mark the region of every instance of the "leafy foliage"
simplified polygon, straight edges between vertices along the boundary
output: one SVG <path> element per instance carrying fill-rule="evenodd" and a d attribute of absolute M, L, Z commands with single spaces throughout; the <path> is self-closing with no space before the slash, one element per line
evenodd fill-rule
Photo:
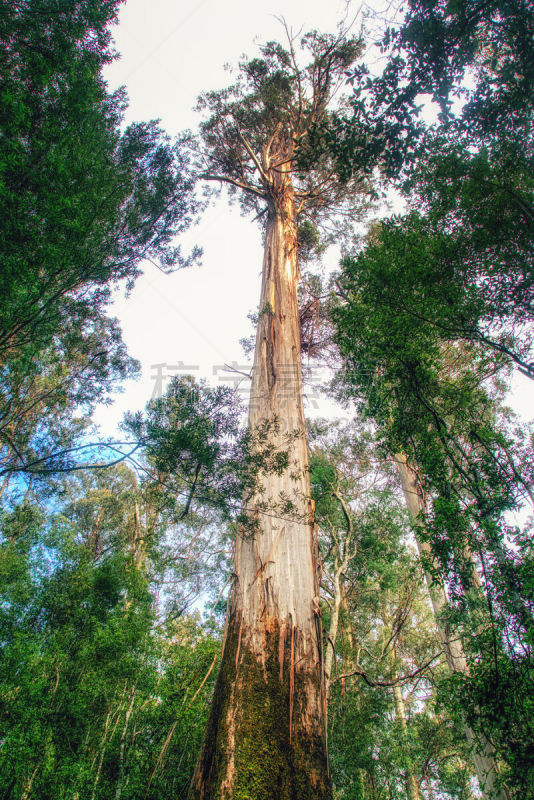
<path fill-rule="evenodd" d="M 286 27 L 287 47 L 273 41 L 260 46 L 260 56 L 239 63 L 236 82 L 226 89 L 200 95 L 197 109 L 206 115 L 200 126 L 200 136 L 191 143 L 197 156 L 197 172 L 206 180 L 226 184 L 232 195 L 238 197 L 244 211 L 254 211 L 260 219 L 290 200 L 298 228 L 299 256 L 306 258 L 319 251 L 336 236 L 352 234 L 351 226 L 346 224 L 343 214 L 359 216 L 369 207 L 372 190 L 369 182 L 359 174 L 346 183 L 337 178 L 332 158 L 326 153 L 310 155 L 306 162 L 297 156 L 297 151 L 308 139 L 315 126 L 330 118 L 333 107 L 342 103 L 336 96 L 343 84 L 346 70 L 356 61 L 362 50 L 362 40 L 341 29 L 337 35 L 328 35 L 313 31 L 301 37 L 294 37 Z M 291 178 L 290 192 L 284 182 Z"/>
<path fill-rule="evenodd" d="M 22 797 L 26 791 L 39 798 L 77 793 L 84 797 L 109 797 L 110 792 L 142 797 L 149 788 L 152 796 L 174 796 L 177 786 L 185 791 L 192 767 L 191 756 L 184 753 L 188 741 L 199 746 L 209 678 L 202 680 L 219 649 L 213 628 L 186 617 L 164 623 L 161 629 L 154 628 L 156 611 L 154 589 L 149 593 L 148 576 L 157 579 L 152 567 L 139 560 L 131 545 L 147 548 L 147 543 L 136 542 L 132 501 L 137 492 L 135 476 L 124 469 L 114 477 L 113 493 L 100 490 L 81 497 L 64 515 L 55 515 L 46 525 L 36 508 L 25 505 L 3 521 L 0 561 L 3 573 L 1 638 L 2 642 L 1 788 L 6 797 Z M 174 732 L 178 724 L 183 736 L 161 751 L 169 728 Z M 89 527 L 88 502 L 98 507 Z M 150 542 L 152 558 L 158 546 Z M 168 770 L 161 770 L 163 755 Z"/>
<path fill-rule="evenodd" d="M 405 453 L 418 471 L 421 492 L 428 506 L 418 534 L 429 541 L 440 568 L 437 577 L 445 580 L 455 606 L 455 625 L 460 625 L 472 664 L 471 679 L 466 680 L 473 703 L 470 707 L 472 717 L 483 715 L 495 745 L 499 742 L 509 764 L 523 762 L 527 755 L 522 751 L 507 757 L 506 717 L 495 710 L 503 702 L 514 702 L 515 718 L 522 732 L 514 741 L 531 737 L 531 718 L 519 691 L 511 693 L 497 679 L 492 685 L 492 699 L 486 694 L 487 707 L 476 706 L 478 664 L 505 662 L 504 671 L 520 683 L 532 668 L 532 632 L 531 559 L 520 546 L 523 534 L 507 522 L 507 512 L 518 508 L 525 498 L 532 499 L 532 479 L 529 456 L 531 444 L 528 432 L 516 425 L 510 412 L 501 406 L 503 384 L 498 374 L 501 359 L 473 344 L 453 345 L 431 319 L 405 311 L 402 305 L 402 277 L 395 264 L 384 259 L 380 246 L 371 245 L 358 259 L 346 260 L 339 285 L 343 301 L 334 312 L 338 340 L 344 364 L 342 378 L 348 396 L 356 398 L 361 413 L 375 421 L 383 454 Z M 510 781 L 525 790 L 525 771 L 517 769 Z M 417 272 L 419 251 L 415 248 L 406 255 Z M 480 585 L 473 559 L 484 578 Z M 423 290 L 415 302 L 427 303 Z"/>
<path fill-rule="evenodd" d="M 182 150 L 170 141 L 154 122 L 133 124 L 121 131 L 126 96 L 122 90 L 110 95 L 100 70 L 113 57 L 108 26 L 116 17 L 119 1 L 87 0 L 68 4 L 47 0 L 30 0 L 18 3 L 2 2 L 0 48 L 2 79 L 0 86 L 0 196 L 4 210 L 0 232 L 2 271 L 0 278 L 0 402 L 2 413 L 0 444 L 4 475 L 13 470 L 43 471 L 50 455 L 73 445 L 80 428 L 75 412 L 85 413 L 107 397 L 113 383 L 135 373 L 136 363 L 126 355 L 117 323 L 104 315 L 113 285 L 122 280 L 130 286 L 138 275 L 142 258 L 158 259 L 166 269 L 185 262 L 172 239 L 189 223 L 195 204 Z"/>
<path fill-rule="evenodd" d="M 430 610 L 420 581 L 420 569 L 409 544 L 406 515 L 393 491 L 391 462 L 380 460 L 369 427 L 355 424 L 334 426 L 318 423 L 311 428 L 311 479 L 322 558 L 324 613 L 326 619 L 325 660 L 330 687 L 329 736 L 333 778 L 339 798 L 406 797 L 408 779 L 441 797 L 461 798 L 469 787 L 472 771 L 468 750 L 459 729 L 443 707 L 438 718 L 434 689 L 442 681 L 444 664 Z M 335 654 L 330 668 L 329 651 Z"/>
<path fill-rule="evenodd" d="M 279 437 L 280 419 L 243 434 L 240 408 L 230 391 L 174 380 L 167 394 L 124 422 L 136 448 L 128 465 L 82 470 L 75 454 L 85 447 L 91 409 L 137 369 L 106 309 L 113 286 L 133 284 L 147 258 L 167 269 L 188 263 L 174 237 L 189 226 L 202 204 L 193 196 L 194 175 L 227 184 L 247 212 L 280 214 L 290 184 L 299 260 L 319 258 L 330 238 L 354 240 L 354 215 L 367 210 L 372 193 L 368 178 L 375 168 L 398 182 L 411 207 L 407 214 L 372 226 L 364 250 L 345 259 L 332 298 L 311 273 L 300 289 L 302 349 L 311 359 L 333 355 L 332 325 L 342 361 L 337 387 L 344 402 L 356 401 L 360 423 L 310 425 L 310 477 L 320 549 L 332 771 L 338 798 L 402 800 L 412 792 L 455 800 L 471 799 L 473 768 L 464 726 L 491 743 L 511 798 L 521 800 L 533 794 L 532 740 L 534 569 L 531 528 L 510 521 L 534 495 L 530 434 L 502 403 L 512 365 L 531 378 L 533 184 L 532 180 L 533 18 L 527 0 L 409 0 L 403 25 L 388 32 L 381 45 L 388 58 L 383 74 L 373 80 L 359 61 L 361 38 L 311 34 L 261 46 L 258 57 L 240 62 L 233 86 L 200 97 L 204 120 L 192 151 L 190 137 L 172 143 L 154 121 L 123 127 L 126 94 L 108 92 L 101 70 L 114 56 L 108 27 L 117 17 L 120 0 L 0 1 L 0 196 L 2 200 L 0 308 L 0 796 L 10 799 L 185 798 L 203 733 L 219 657 L 233 534 L 256 531 L 246 501 L 254 496 L 255 512 L 293 516 L 291 497 L 262 503 L 259 478 L 289 468 L 294 431 Z M 413 467 L 422 509 L 413 529 L 433 554 L 421 564 L 449 596 L 445 623 L 460 636 L 468 669 L 450 675 L 430 611 L 407 520 L 398 501 L 389 457 L 403 452 Z M 417 118 L 423 96 L 432 96 L 440 111 L 437 125 L 426 129 Z M 331 104 L 347 77 L 354 90 L 350 103 Z"/>

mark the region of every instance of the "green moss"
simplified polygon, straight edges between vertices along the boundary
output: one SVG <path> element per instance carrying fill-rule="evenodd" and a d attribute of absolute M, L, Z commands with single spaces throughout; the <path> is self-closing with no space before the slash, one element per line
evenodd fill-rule
<path fill-rule="evenodd" d="M 222 664 L 215 691 L 197 776 L 193 782 L 189 800 L 218 800 L 223 797 L 221 788 L 225 780 L 230 759 L 227 723 L 229 708 L 232 701 L 234 740 L 232 793 L 225 796 L 234 800 L 331 800 L 332 795 L 328 776 L 324 742 L 320 722 L 304 719 L 306 690 L 310 680 L 317 681 L 319 676 L 302 671 L 296 672 L 293 701 L 291 742 L 290 737 L 290 696 L 289 643 L 285 644 L 283 681 L 280 681 L 279 648 L 279 630 L 267 634 L 265 664 L 260 663 L 239 639 L 239 630 L 235 620 L 230 626 Z M 236 675 L 236 655 L 239 646 L 239 664 Z"/>

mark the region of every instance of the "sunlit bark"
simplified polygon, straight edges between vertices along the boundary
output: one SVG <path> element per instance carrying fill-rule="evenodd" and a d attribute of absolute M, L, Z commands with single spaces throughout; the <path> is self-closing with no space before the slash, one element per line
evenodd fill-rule
<path fill-rule="evenodd" d="M 236 539 L 234 589 L 221 669 L 215 691 L 203 749 L 192 784 L 190 800 L 245 797 L 249 800 L 299 800 L 331 798 L 325 735 L 325 702 L 319 609 L 319 593 L 303 408 L 297 287 L 299 278 L 294 200 L 290 173 L 282 167 L 274 172 L 268 208 L 258 326 L 257 331 L 249 419 L 252 430 L 263 423 L 278 424 L 279 432 L 273 434 L 273 445 L 286 448 L 286 433 L 294 436 L 289 448 L 290 466 L 280 474 L 269 472 L 261 477 L 261 492 L 248 506 L 260 503 L 273 507 L 272 511 L 256 510 L 256 529 L 252 532 L 245 530 Z M 285 513 L 274 508 L 286 496 L 294 507 Z"/>

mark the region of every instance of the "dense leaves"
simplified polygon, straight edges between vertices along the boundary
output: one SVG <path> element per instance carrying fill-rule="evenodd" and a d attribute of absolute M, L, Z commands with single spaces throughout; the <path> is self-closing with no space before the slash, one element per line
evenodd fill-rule
<path fill-rule="evenodd" d="M 112 385 L 134 373 L 136 364 L 126 354 L 117 323 L 104 315 L 112 287 L 120 280 L 133 284 L 144 258 L 157 259 L 166 268 L 185 262 L 172 238 L 189 223 L 194 203 L 183 154 L 153 122 L 133 124 L 121 131 L 126 98 L 123 91 L 109 94 L 101 70 L 113 56 L 108 25 L 116 18 L 119 2 L 33 0 L 29 2 L 1 3 L 0 26 L 0 128 L 0 194 L 3 210 L 0 237 L 2 264 L 0 279 L 0 401 L 1 413 L 0 450 L 5 474 L 14 470 L 45 471 L 50 455 L 73 445 L 79 425 L 72 417 L 83 414 L 108 396 Z"/>
<path fill-rule="evenodd" d="M 124 278 L 134 280 L 142 257 L 162 258 L 167 267 L 176 262 L 177 252 L 170 244 L 174 234 L 185 225 L 191 207 L 185 193 L 189 187 L 175 150 L 155 123 L 134 124 L 121 133 L 120 127 L 126 99 L 123 91 L 110 96 L 100 71 L 111 56 L 107 24 L 116 14 L 119 3 L 81 2 L 67 5 L 47 2 L 2 5 L 2 138 L 0 165 L 2 202 L 4 209 L 1 237 L 3 257 L 2 284 L 3 303 L 0 321 L 2 351 L 8 354 L 30 345 L 47 346 L 60 331 L 63 313 L 70 316 L 70 304 L 99 306 L 109 294 L 109 282 Z"/>
<path fill-rule="evenodd" d="M 356 410 L 358 422 L 309 424 L 311 490 L 318 535 L 331 767 L 338 800 L 468 800 L 477 794 L 473 756 L 488 747 L 509 798 L 523 800 L 534 793 L 533 733 L 534 661 L 534 552 L 525 507 L 534 497 L 531 433 L 505 406 L 504 392 L 513 368 L 532 378 L 533 105 L 532 12 L 526 0 L 408 0 L 403 23 L 383 37 L 384 70 L 374 78 L 358 60 L 363 44 L 358 37 L 312 34 L 263 45 L 257 58 L 242 61 L 231 88 L 202 95 L 200 137 L 172 143 L 154 121 L 124 126 L 125 93 L 109 94 L 101 69 L 114 57 L 109 26 L 117 17 L 120 0 L 0 0 L 0 250 L 0 795 L 7 800 L 186 798 L 203 733 L 218 663 L 232 574 L 231 555 L 235 534 L 254 536 L 257 524 L 246 503 L 253 496 L 255 512 L 288 518 L 295 513 L 290 497 L 261 502 L 259 477 L 290 469 L 293 434 L 282 437 L 283 419 L 244 432 L 241 409 L 232 392 L 182 379 L 123 423 L 128 444 L 107 443 L 114 466 L 102 469 L 102 443 L 89 439 L 91 410 L 138 369 L 105 309 L 116 284 L 132 285 L 147 258 L 167 269 L 187 263 L 175 240 L 199 211 L 192 189 L 197 177 L 228 184 L 245 208 L 262 215 L 279 202 L 280 173 L 285 170 L 294 188 L 295 240 L 302 262 L 320 256 L 329 237 L 354 242 L 354 225 L 369 205 L 371 171 L 396 180 L 409 206 L 406 214 L 372 225 L 363 249 L 345 258 L 331 298 L 312 274 L 300 288 L 302 349 L 310 359 L 342 360 L 336 383 L 338 397 Z M 406 518 L 396 484 L 394 457 L 405 459 L 414 477 L 419 515 Z M 432 98 L 440 112 L 436 124 L 426 128 L 417 116 L 424 98 Z M 347 78 L 353 96 L 333 114 L 326 106 Z M 443 629 L 460 645 L 466 666 L 452 668 Z M 440 612 L 428 602 L 428 590 L 446 598 Z M 332 211 L 345 221 L 329 228 Z"/>
<path fill-rule="evenodd" d="M 194 755 L 202 732 L 206 695 L 213 681 L 213 672 L 207 674 L 220 648 L 213 624 L 202 624 L 192 617 L 162 619 L 156 628 L 155 580 L 162 590 L 164 576 L 156 571 L 158 541 L 138 535 L 134 510 L 143 497 L 134 475 L 124 468 L 79 497 L 60 514 L 52 516 L 46 524 L 38 509 L 28 504 L 3 519 L 0 561 L 2 576 L 1 662 L 0 683 L 2 687 L 1 720 L 0 786 L 4 797 L 62 797 L 74 793 L 81 797 L 138 796 L 176 796 L 175 791 L 186 791 Z M 175 742 L 168 734 L 178 728 Z"/>
<path fill-rule="evenodd" d="M 333 777 L 339 797 L 358 798 L 372 797 L 417 798 L 423 790 L 443 797 L 460 798 L 468 791 L 472 773 L 468 748 L 457 725 L 444 708 L 438 716 L 434 691 L 443 678 L 445 664 L 421 580 L 421 573 L 409 540 L 407 518 L 394 490 L 392 464 L 379 458 L 370 428 L 362 425 L 327 425 L 322 422 L 311 427 L 311 479 L 322 558 L 325 627 L 326 677 L 329 684 L 329 737 Z"/>
<path fill-rule="evenodd" d="M 427 565 L 437 579 L 446 581 L 454 609 L 454 624 L 461 628 L 471 667 L 470 677 L 460 701 L 460 708 L 469 708 L 470 719 L 479 719 L 474 727 L 491 736 L 510 766 L 519 797 L 528 785 L 527 756 L 520 742 L 531 738 L 531 714 L 520 687 L 531 681 L 532 663 L 532 630 L 531 557 L 522 545 L 524 533 L 509 523 L 507 513 L 532 500 L 531 441 L 527 431 L 521 429 L 501 403 L 503 354 L 476 343 L 453 344 L 446 325 L 436 324 L 442 309 L 433 299 L 434 285 L 426 280 L 426 266 L 417 237 L 412 238 L 413 247 L 403 251 L 405 260 L 388 261 L 381 243 L 394 241 L 399 232 L 387 225 L 359 258 L 346 261 L 338 285 L 342 301 L 334 313 L 338 340 L 343 360 L 343 392 L 356 399 L 360 413 L 376 422 L 383 455 L 405 453 L 417 471 L 420 490 L 426 506 L 419 535 L 430 544 L 436 561 Z M 417 294 L 404 293 L 403 267 L 409 266 L 411 279 L 423 273 Z M 460 306 L 456 296 L 464 294 L 454 283 L 442 281 L 449 293 L 451 310 Z M 509 702 L 514 705 L 513 719 L 519 730 L 513 737 L 506 733 L 511 712 L 498 710 Z M 492 676 L 491 692 L 481 697 L 479 680 L 487 682 L 489 663 Z M 402 247 L 406 242 L 405 230 L 400 236 Z M 501 672 L 507 675 L 506 683 L 499 680 Z"/>

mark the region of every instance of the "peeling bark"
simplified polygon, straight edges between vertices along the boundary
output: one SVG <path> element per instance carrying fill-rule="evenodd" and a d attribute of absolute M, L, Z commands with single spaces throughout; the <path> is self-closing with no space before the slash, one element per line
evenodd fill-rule
<path fill-rule="evenodd" d="M 235 544 L 235 575 L 230 614 L 220 673 L 217 682 L 203 746 L 190 791 L 189 800 L 309 800 L 329 800 L 332 796 L 327 762 L 325 728 L 325 701 L 319 608 L 319 591 L 314 538 L 313 511 L 310 498 L 307 447 L 302 400 L 302 382 L 297 288 L 299 275 L 294 201 L 290 173 L 281 168 L 272 171 L 249 417 L 250 428 L 276 420 L 280 430 L 272 436 L 274 445 L 287 450 L 286 434 L 292 434 L 289 466 L 282 474 L 270 473 L 261 476 L 261 491 L 254 502 L 277 504 L 282 496 L 291 499 L 294 509 L 282 518 L 275 512 L 256 511 L 257 527 L 253 534 L 244 530 Z M 273 162 L 280 161 L 280 148 L 273 148 Z"/>

